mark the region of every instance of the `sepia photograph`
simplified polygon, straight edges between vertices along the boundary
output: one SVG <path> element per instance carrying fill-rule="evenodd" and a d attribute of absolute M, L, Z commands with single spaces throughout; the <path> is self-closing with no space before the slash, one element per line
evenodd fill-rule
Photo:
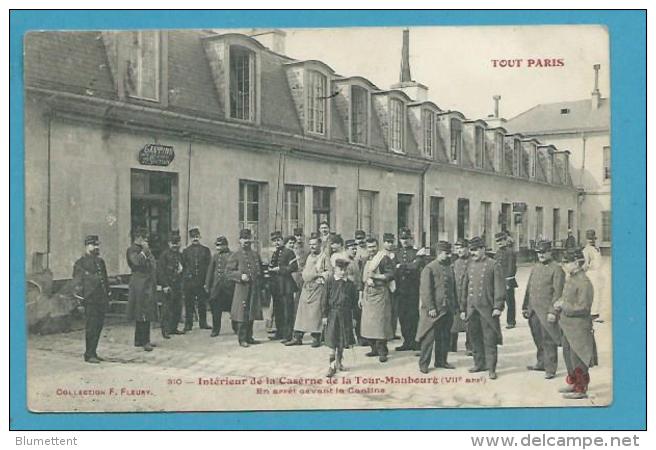
<path fill-rule="evenodd" d="M 25 230 L 27 406 L 31 412 L 152 412 L 544 407 L 604 407 L 613 403 L 610 75 L 609 33 L 603 25 L 529 25 L 521 26 L 455 26 L 31 31 L 23 37 Z"/>

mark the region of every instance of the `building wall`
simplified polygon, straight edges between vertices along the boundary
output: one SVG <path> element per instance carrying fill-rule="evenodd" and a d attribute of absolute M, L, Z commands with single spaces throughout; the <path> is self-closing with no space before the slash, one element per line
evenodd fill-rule
<path fill-rule="evenodd" d="M 597 244 L 602 247 L 611 247 L 611 242 L 602 240 L 602 211 L 611 211 L 611 180 L 603 180 L 603 148 L 610 145 L 610 133 L 591 133 L 581 134 L 571 135 L 544 135 L 539 137 L 542 142 L 555 145 L 561 150 L 567 150 L 571 152 L 570 158 L 571 176 L 573 185 L 583 187 L 585 193 L 580 200 L 579 217 L 579 238 L 584 238 L 586 229 L 595 229 L 598 239 Z"/>

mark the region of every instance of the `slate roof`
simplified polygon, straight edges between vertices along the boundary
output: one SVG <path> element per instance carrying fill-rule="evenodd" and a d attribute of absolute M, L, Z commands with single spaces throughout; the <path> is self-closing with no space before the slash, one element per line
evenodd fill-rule
<path fill-rule="evenodd" d="M 592 106 L 592 99 L 544 104 L 539 104 L 509 120 L 502 125 L 511 133 L 536 134 L 544 134 L 563 133 L 576 131 L 609 130 L 610 126 L 610 100 L 602 98 L 599 107 L 595 110 Z M 563 112 L 568 109 L 568 113 Z"/>

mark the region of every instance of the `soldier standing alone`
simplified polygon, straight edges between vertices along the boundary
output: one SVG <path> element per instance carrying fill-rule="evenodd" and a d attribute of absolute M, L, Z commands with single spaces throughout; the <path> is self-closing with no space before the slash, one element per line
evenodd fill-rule
<path fill-rule="evenodd" d="M 518 286 L 515 279 L 516 273 L 516 256 L 511 244 L 509 244 L 508 236 L 506 232 L 500 232 L 495 235 L 496 242 L 498 249 L 495 259 L 502 269 L 503 276 L 505 281 L 505 288 L 506 292 L 505 297 L 507 310 L 506 315 L 507 329 L 513 329 L 516 325 L 516 317 L 515 290 Z"/>
<path fill-rule="evenodd" d="M 419 316 L 419 325 L 416 337 L 421 346 L 419 368 L 422 373 L 428 373 L 428 366 L 435 346 L 435 360 L 434 364 L 436 368 L 455 369 L 452 365 L 447 362 L 447 357 L 450 345 L 450 334 L 454 315 L 459 310 L 456 295 L 455 275 L 449 257 L 451 246 L 448 242 L 439 241 L 437 245 L 437 259 L 429 264 L 421 271 L 421 283 L 420 287 L 421 307 Z"/>
<path fill-rule="evenodd" d="M 205 282 L 205 289 L 209 294 L 209 301 L 212 314 L 212 330 L 211 337 L 215 337 L 220 334 L 221 326 L 222 312 L 231 310 L 234 287 L 233 282 L 227 278 L 226 267 L 231 254 L 228 241 L 225 236 L 218 236 L 215 243 L 217 251 L 212 258 L 207 271 Z"/>
<path fill-rule="evenodd" d="M 528 319 L 532 337 L 537 349 L 537 364 L 528 366 L 527 370 L 545 371 L 545 379 L 553 379 L 557 370 L 558 354 L 558 348 L 561 332 L 556 322 L 556 312 L 553 305 L 561 297 L 565 276 L 561 266 L 552 260 L 550 241 L 540 241 L 537 246 L 538 263 L 532 269 L 526 289 L 522 310 L 523 317 Z"/>
<path fill-rule="evenodd" d="M 463 294 L 460 298 L 461 320 L 468 320 L 468 329 L 473 348 L 474 366 L 468 370 L 473 373 L 488 370 L 490 379 L 496 379 L 497 351 L 497 345 L 503 344 L 499 318 L 504 307 L 505 295 L 505 286 L 503 274 L 500 266 L 486 256 L 484 241 L 479 237 L 475 237 L 470 240 L 469 246 L 472 256 L 463 279 Z"/>
<path fill-rule="evenodd" d="M 180 251 L 180 243 L 181 239 L 178 231 L 173 231 L 170 236 L 169 241 L 169 248 L 164 251 L 161 255 L 157 265 L 158 273 L 158 282 L 161 286 L 164 295 L 161 328 L 162 335 L 165 339 L 169 339 L 171 334 L 184 334 L 183 331 L 178 330 L 178 323 L 180 319 L 182 308 L 182 255 Z"/>
<path fill-rule="evenodd" d="M 100 251 L 100 243 L 97 235 L 88 235 L 84 240 L 85 254 L 75 262 L 73 272 L 73 285 L 75 296 L 83 302 L 85 313 L 85 346 L 84 361 L 91 363 L 98 363 L 103 360 L 97 354 L 97 347 L 104 322 L 104 318 L 109 302 L 109 288 L 105 262 L 99 255 Z"/>
<path fill-rule="evenodd" d="M 402 345 L 395 348 L 396 351 L 418 350 L 418 345 L 415 340 L 419 318 L 419 292 L 420 276 L 423 266 L 422 258 L 414 247 L 412 241 L 412 235 L 409 228 L 402 228 L 399 234 L 401 247 L 394 251 L 395 256 L 394 261 L 396 269 L 395 275 L 396 285 L 395 297 L 403 341 Z"/>
<path fill-rule="evenodd" d="M 207 322 L 207 294 L 204 288 L 204 285 L 208 267 L 211 259 L 211 254 L 210 249 L 200 243 L 201 235 L 198 228 L 194 227 L 189 230 L 189 236 L 191 240 L 191 244 L 183 250 L 183 271 L 185 306 L 185 331 L 190 331 L 193 327 L 194 311 L 197 308 L 200 329 L 211 329 Z"/>

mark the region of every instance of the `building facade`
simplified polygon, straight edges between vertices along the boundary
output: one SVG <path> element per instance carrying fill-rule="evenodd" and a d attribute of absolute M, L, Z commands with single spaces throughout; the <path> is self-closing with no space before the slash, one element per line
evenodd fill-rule
<path fill-rule="evenodd" d="M 410 79 L 409 63 L 398 84 L 383 90 L 365 78 L 340 76 L 322 61 L 297 61 L 264 47 L 268 33 L 251 36 L 179 29 L 175 31 L 76 32 L 34 32 L 25 37 L 25 199 L 27 272 L 50 270 L 56 280 L 69 278 L 85 234 L 99 234 L 110 275 L 129 273 L 124 253 L 131 241 L 130 231 L 139 225 L 149 227 L 155 252 L 164 247 L 169 230 L 179 229 L 184 237 L 191 226 L 199 226 L 207 245 L 219 234 L 227 235 L 234 249 L 240 227 L 252 229 L 261 248 L 268 245 L 269 232 L 280 228 L 286 235 L 299 226 L 309 235 L 323 219 L 346 237 L 359 227 L 376 237 L 408 225 L 413 231 L 418 245 L 433 245 L 439 240 L 482 235 L 491 247 L 495 231 L 509 230 L 518 249 L 528 249 L 540 236 L 564 240 L 567 228 L 577 228 L 579 213 L 578 195 L 569 168 L 569 155 L 526 134 L 515 134 L 480 120 L 469 120 L 457 111 L 445 111 L 426 99 L 427 87 Z M 281 33 L 273 40 L 280 46 Z"/>
<path fill-rule="evenodd" d="M 610 98 L 603 98 L 598 87 L 599 65 L 594 65 L 594 87 L 591 98 L 577 101 L 551 103 L 538 105 L 503 123 L 509 130 L 534 136 L 544 142 L 550 144 L 570 153 L 571 177 L 574 186 L 581 191 L 578 208 L 578 229 L 572 229 L 580 241 L 585 239 L 585 230 L 594 229 L 598 239 L 597 244 L 605 255 L 610 253 L 612 237 L 611 228 L 611 152 L 610 129 Z"/>

